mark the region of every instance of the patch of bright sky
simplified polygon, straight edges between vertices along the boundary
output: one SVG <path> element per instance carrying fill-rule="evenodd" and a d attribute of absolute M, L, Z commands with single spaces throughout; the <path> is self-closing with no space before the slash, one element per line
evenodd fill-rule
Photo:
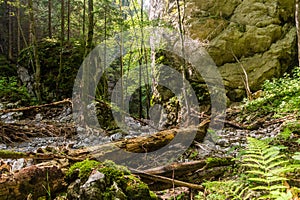
<path fill-rule="evenodd" d="M 144 7 L 144 8 L 147 12 L 148 10 L 149 9 L 151 0 L 143 0 Z M 142 0 L 138 0 L 138 1 L 141 6 L 141 2 Z"/>

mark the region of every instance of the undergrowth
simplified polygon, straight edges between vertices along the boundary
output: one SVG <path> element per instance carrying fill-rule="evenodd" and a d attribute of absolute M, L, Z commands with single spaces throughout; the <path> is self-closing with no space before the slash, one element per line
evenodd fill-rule
<path fill-rule="evenodd" d="M 270 80 L 266 81 L 263 86 L 263 94 L 258 98 L 254 100 L 245 100 L 244 111 L 251 113 L 256 112 L 262 115 L 265 115 L 269 113 L 274 113 L 274 117 L 281 117 L 293 113 L 298 113 L 300 106 L 300 68 L 295 68 L 291 74 L 285 74 L 282 78 Z"/>
<path fill-rule="evenodd" d="M 203 184 L 206 189 L 205 193 L 201 192 L 194 198 L 199 199 L 217 199 L 221 200 L 230 199 L 242 200 L 247 199 L 264 199 L 289 200 L 298 197 L 298 193 L 294 193 L 299 190 L 289 185 L 290 178 L 299 167 L 299 153 L 295 153 L 293 159 L 289 160 L 287 155 L 280 150 L 284 148 L 269 144 L 271 140 L 260 140 L 253 138 L 247 138 L 248 144 L 246 149 L 240 152 L 240 154 L 236 160 L 239 166 L 237 174 L 238 178 L 232 180 L 214 181 L 208 181 Z"/>
<path fill-rule="evenodd" d="M 0 80 L 0 93 L 1 101 L 15 102 L 19 101 L 24 104 L 31 102 L 31 97 L 27 90 L 25 86 L 20 86 L 16 77 L 12 76 L 14 77 L 1 77 Z"/>

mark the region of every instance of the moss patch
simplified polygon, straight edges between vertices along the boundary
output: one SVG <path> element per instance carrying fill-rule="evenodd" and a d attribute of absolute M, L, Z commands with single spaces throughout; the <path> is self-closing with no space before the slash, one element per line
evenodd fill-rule
<path fill-rule="evenodd" d="M 83 180 L 87 180 L 92 170 L 96 168 L 100 165 L 100 163 L 96 161 L 90 160 L 87 159 L 87 160 L 80 162 L 76 163 L 72 166 L 70 168 L 66 176 L 68 178 L 66 179 L 71 179 L 77 172 L 77 170 L 79 170 L 78 177 Z"/>
<path fill-rule="evenodd" d="M 98 188 L 94 188 L 86 189 L 86 191 L 101 191 L 101 197 L 97 196 L 97 198 L 102 199 L 112 199 L 118 197 L 121 199 L 135 200 L 139 200 L 141 199 L 145 200 L 158 199 L 154 193 L 151 193 L 147 185 L 130 173 L 130 172 L 126 167 L 118 165 L 111 161 L 100 162 L 87 160 L 81 162 L 74 164 L 69 170 L 67 174 L 67 178 L 75 180 L 75 179 L 79 178 L 81 179 L 80 184 L 83 185 L 89 177 L 92 170 L 97 170 L 101 173 L 105 175 L 104 181 L 105 181 L 104 187 L 99 187 L 95 184 L 89 187 L 96 187 Z M 77 192 L 77 194 L 88 194 L 84 192 L 82 192 Z M 95 196 L 84 197 L 87 198 L 92 198 Z M 93 192 L 89 195 L 95 195 Z"/>
<path fill-rule="evenodd" d="M 0 158 L 5 158 L 3 159 L 9 158 L 13 159 L 22 158 L 26 157 L 27 155 L 26 153 L 18 152 L 16 152 L 8 150 L 0 150 Z"/>

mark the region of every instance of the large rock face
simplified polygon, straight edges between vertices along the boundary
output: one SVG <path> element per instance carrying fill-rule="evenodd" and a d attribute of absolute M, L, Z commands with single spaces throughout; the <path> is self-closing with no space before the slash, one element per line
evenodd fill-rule
<path fill-rule="evenodd" d="M 192 38 L 202 42 L 218 67 L 224 80 L 224 84 L 227 90 L 227 95 L 231 101 L 241 100 L 245 95 L 245 89 L 243 81 L 244 74 L 242 68 L 246 70 L 248 77 L 251 90 L 255 91 L 259 89 L 264 81 L 271 78 L 280 76 L 290 67 L 296 66 L 296 30 L 294 24 L 294 1 L 288 0 L 186 0 L 185 8 L 183 12 L 183 3 L 181 2 L 182 15 L 184 15 L 184 25 L 186 33 Z M 178 16 L 176 0 L 152 0 L 150 11 L 150 17 L 153 19 L 162 19 L 178 28 Z"/>

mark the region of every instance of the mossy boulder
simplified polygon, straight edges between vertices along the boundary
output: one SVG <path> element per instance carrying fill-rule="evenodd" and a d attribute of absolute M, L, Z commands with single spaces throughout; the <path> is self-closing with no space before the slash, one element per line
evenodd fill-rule
<path fill-rule="evenodd" d="M 85 161 L 77 163 L 72 166 L 67 174 L 67 180 L 72 183 L 68 186 L 67 199 L 75 199 L 88 200 L 93 199 L 102 200 L 111 200 L 115 199 L 126 200 L 138 200 L 142 199 L 148 200 L 157 199 L 157 197 L 149 190 L 148 186 L 136 177 L 131 174 L 129 170 L 125 167 L 117 165 L 111 161 L 99 162 L 89 160 L 85 160 Z"/>

